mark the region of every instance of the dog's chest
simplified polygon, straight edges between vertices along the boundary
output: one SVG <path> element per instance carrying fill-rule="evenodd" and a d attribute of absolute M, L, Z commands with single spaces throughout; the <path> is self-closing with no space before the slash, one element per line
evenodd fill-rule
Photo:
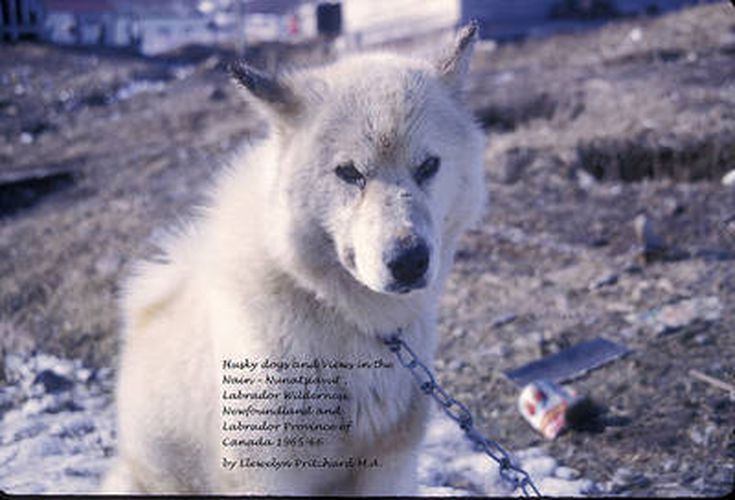
<path fill-rule="evenodd" d="M 287 457 L 306 456 L 348 457 L 362 454 L 379 455 L 392 448 L 415 444 L 420 438 L 428 409 L 428 400 L 418 389 L 414 379 L 379 338 L 358 331 L 338 318 L 327 314 L 315 314 L 314 304 L 301 304 L 284 294 L 276 307 L 270 303 L 268 307 L 251 302 L 246 310 L 237 309 L 236 320 L 223 322 L 224 314 L 217 315 L 216 351 L 220 359 L 247 359 L 258 366 L 246 375 L 250 381 L 247 390 L 227 392 L 237 397 L 246 393 L 267 394 L 269 399 L 230 399 L 223 404 L 231 408 L 258 408 L 269 412 L 228 415 L 225 419 L 234 425 L 222 429 L 223 439 L 234 435 L 250 446 L 247 453 L 266 456 L 273 453 Z M 261 435 L 268 438 L 271 445 L 257 447 Z M 421 343 L 414 346 L 421 351 Z"/>
<path fill-rule="evenodd" d="M 345 432 L 339 435 L 346 441 L 363 442 L 373 442 L 382 436 L 389 435 L 406 426 L 408 421 L 417 417 L 421 395 L 408 371 L 399 365 L 393 354 L 376 338 L 371 338 L 357 335 L 336 341 L 319 342 L 315 345 L 304 345 L 300 353 L 292 352 L 293 358 L 305 361 L 307 368 L 300 369 L 300 374 L 306 377 L 313 377 L 321 381 L 308 386 L 314 395 L 324 394 L 327 398 L 334 397 L 336 399 L 312 400 L 313 405 L 335 407 L 336 401 L 340 409 L 338 420 Z"/>

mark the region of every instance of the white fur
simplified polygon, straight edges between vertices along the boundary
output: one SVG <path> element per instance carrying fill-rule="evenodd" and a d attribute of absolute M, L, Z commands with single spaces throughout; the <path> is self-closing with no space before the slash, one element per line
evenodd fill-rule
<path fill-rule="evenodd" d="M 404 368 L 343 372 L 344 391 L 350 395 L 345 420 L 354 422 L 350 433 L 319 450 L 323 456 L 378 456 L 384 466 L 377 470 L 307 469 L 303 470 L 237 469 L 230 473 L 221 468 L 221 365 L 223 358 L 393 358 L 376 336 L 403 328 L 403 335 L 424 361 L 434 359 L 437 300 L 450 267 L 456 243 L 463 230 L 479 217 L 484 198 L 482 171 L 483 136 L 458 99 L 451 67 L 384 54 L 357 56 L 328 67 L 293 75 L 285 81 L 298 100 L 298 108 L 278 109 L 251 96 L 271 116 L 274 131 L 266 141 L 236 159 L 213 189 L 211 206 L 191 229 L 166 241 L 167 263 L 142 263 L 127 285 L 123 305 L 126 332 L 117 388 L 119 456 L 102 487 L 109 492 L 296 494 L 410 494 L 415 492 L 416 448 L 422 437 L 429 402 Z M 384 262 L 385 249 L 407 234 L 425 239 L 432 251 L 427 287 L 400 296 L 384 289 L 390 277 Z M 336 178 L 333 167 L 349 159 L 366 172 L 369 180 L 363 191 Z M 441 170 L 423 187 L 412 181 L 412 171 L 430 154 L 441 157 Z M 271 449 L 251 452 L 268 457 L 280 453 Z M 286 448 L 279 456 L 297 453 Z"/>

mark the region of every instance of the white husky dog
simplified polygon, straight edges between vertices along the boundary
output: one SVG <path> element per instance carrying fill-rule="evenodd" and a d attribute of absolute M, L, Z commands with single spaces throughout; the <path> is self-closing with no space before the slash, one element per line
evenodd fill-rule
<path fill-rule="evenodd" d="M 235 161 L 213 189 L 211 204 L 194 228 L 165 242 L 166 261 L 142 263 L 126 288 L 123 304 L 126 331 L 117 387 L 118 455 L 104 481 L 102 490 L 121 493 L 154 492 L 326 495 L 400 495 L 416 493 L 416 453 L 424 432 L 430 402 L 407 370 L 399 365 L 378 337 L 401 329 L 403 338 L 428 363 L 435 357 L 438 300 L 451 265 L 458 238 L 480 215 L 484 201 L 483 161 L 484 135 L 462 102 L 461 89 L 476 38 L 476 24 L 463 27 L 453 45 L 434 61 L 384 54 L 362 54 L 328 66 L 281 76 L 268 76 L 240 63 L 231 68 L 250 101 L 270 118 L 271 136 Z M 323 434 L 323 443 L 313 449 L 257 445 L 228 449 L 223 441 L 223 360 L 296 360 L 386 360 L 382 369 L 341 370 L 335 386 L 311 384 L 312 391 L 328 389 L 345 395 L 337 415 L 342 432 Z M 245 431 L 235 435 L 244 439 L 294 437 L 284 424 L 291 417 L 273 414 L 266 419 L 245 414 L 238 423 L 264 423 L 270 432 Z M 303 455 L 333 458 L 338 465 L 304 467 Z M 247 391 L 270 390 L 263 379 L 255 377 Z M 318 374 L 329 376 L 324 364 Z"/>

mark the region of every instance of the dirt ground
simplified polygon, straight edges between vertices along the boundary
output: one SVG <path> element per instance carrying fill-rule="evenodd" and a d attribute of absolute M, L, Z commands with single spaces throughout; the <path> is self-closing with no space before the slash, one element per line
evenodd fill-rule
<path fill-rule="evenodd" d="M 692 368 L 730 384 L 735 383 L 735 266 L 735 187 L 721 184 L 722 175 L 735 168 L 735 9 L 724 1 L 657 18 L 624 20 L 595 31 L 501 45 L 482 43 L 474 62 L 468 101 L 488 131 L 487 180 L 491 203 L 483 223 L 464 239 L 442 305 L 440 354 L 435 368 L 445 386 L 477 414 L 479 427 L 513 450 L 537 445 L 601 485 L 600 494 L 647 496 L 722 495 L 732 490 L 735 471 L 735 394 L 690 376 Z M 151 254 L 150 240 L 162 226 L 184 220 L 232 149 L 264 135 L 263 123 L 244 103 L 221 69 L 218 58 L 152 60 L 112 53 L 91 53 L 30 44 L 0 47 L 0 353 L 39 350 L 82 360 L 90 366 L 115 365 L 118 327 L 115 296 L 132 260 Z M 571 383 L 597 403 L 597 414 L 552 442 L 545 441 L 522 420 L 516 408 L 517 389 L 501 372 L 599 335 L 628 346 L 632 353 Z M 642 213 L 659 237 L 644 259 L 633 221 Z M 37 171 L 36 180 L 12 182 Z"/>

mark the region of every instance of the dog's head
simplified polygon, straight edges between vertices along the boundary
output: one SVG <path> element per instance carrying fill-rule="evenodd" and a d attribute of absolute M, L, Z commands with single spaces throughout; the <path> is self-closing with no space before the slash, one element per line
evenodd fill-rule
<path fill-rule="evenodd" d="M 424 61 L 384 54 L 359 55 L 326 67 L 279 77 L 268 76 L 240 63 L 232 66 L 234 77 L 248 90 L 252 101 L 269 115 L 278 141 L 279 157 L 272 195 L 273 209 L 278 212 L 273 229 L 279 232 L 286 252 L 300 252 L 290 257 L 317 273 L 336 266 L 376 293 L 404 294 L 430 286 L 446 273 L 455 242 L 464 227 L 478 217 L 484 198 L 482 175 L 483 135 L 461 101 L 461 89 L 476 36 L 476 25 L 468 25 L 460 33 L 450 50 L 436 61 Z"/>

